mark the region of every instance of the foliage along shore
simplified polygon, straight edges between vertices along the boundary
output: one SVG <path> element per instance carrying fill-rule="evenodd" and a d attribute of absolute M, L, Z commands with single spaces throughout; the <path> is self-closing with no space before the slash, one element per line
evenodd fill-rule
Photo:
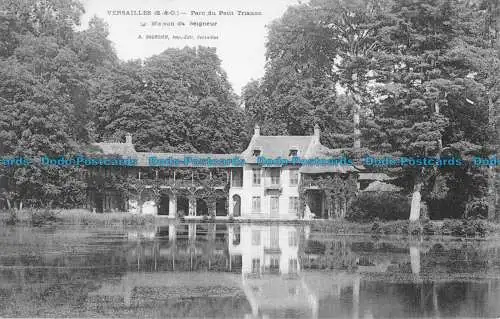
<path fill-rule="evenodd" d="M 327 234 L 363 234 L 386 235 L 444 235 L 462 237 L 480 237 L 500 235 L 500 223 L 491 222 L 480 219 L 462 219 L 458 220 L 446 219 L 441 221 L 424 220 L 417 222 L 411 222 L 407 220 L 390 221 L 356 222 L 344 220 L 323 220 L 301 221 L 301 223 L 307 223 L 312 226 L 312 230 Z M 76 225 L 123 226 L 148 226 L 161 223 L 165 219 L 150 215 L 139 215 L 121 212 L 98 214 L 82 209 L 68 209 L 64 210 L 44 209 L 28 209 L 24 210 L 7 210 L 0 212 L 0 224 L 7 225 L 26 225 L 34 227 L 39 227 L 49 225 L 62 225 L 67 224 Z M 234 223 L 234 219 L 217 220 L 216 223 Z M 216 221 L 207 218 L 200 222 Z"/>

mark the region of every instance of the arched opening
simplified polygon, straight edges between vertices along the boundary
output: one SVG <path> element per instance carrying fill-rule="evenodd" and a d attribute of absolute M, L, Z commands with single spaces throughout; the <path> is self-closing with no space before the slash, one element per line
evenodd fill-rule
<path fill-rule="evenodd" d="M 306 203 L 310 209 L 311 213 L 313 213 L 316 217 L 317 218 L 322 218 L 323 212 L 323 197 L 320 191 L 310 190 L 306 192 Z"/>
<path fill-rule="evenodd" d="M 159 201 L 158 210 L 158 215 L 169 215 L 169 195 L 165 194 L 161 194 Z"/>
<path fill-rule="evenodd" d="M 238 195 L 233 195 L 233 216 L 236 217 L 240 217 L 241 215 L 241 197 Z"/>
<path fill-rule="evenodd" d="M 189 201 L 187 197 L 183 196 L 179 196 L 177 199 L 177 212 L 178 216 L 185 216 L 189 215 Z"/>
<path fill-rule="evenodd" d="M 208 207 L 206 201 L 202 199 L 197 199 L 196 202 L 196 216 L 208 216 Z"/>
<path fill-rule="evenodd" d="M 216 201 L 216 216 L 227 216 L 228 214 L 228 212 L 226 206 L 226 198 L 218 198 Z"/>

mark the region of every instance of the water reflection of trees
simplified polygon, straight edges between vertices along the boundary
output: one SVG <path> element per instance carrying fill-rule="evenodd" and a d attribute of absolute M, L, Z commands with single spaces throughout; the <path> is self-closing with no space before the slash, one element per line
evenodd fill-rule
<path fill-rule="evenodd" d="M 345 236 L 317 236 L 301 226 L 231 225 L 206 224 L 168 225 L 149 230 L 133 230 L 110 235 L 105 231 L 86 231 L 86 236 L 60 236 L 56 233 L 32 235 L 30 230 L 19 230 L 17 250 L 8 249 L 5 244 L 14 245 L 14 241 L 5 240 L 3 244 L 8 252 L 0 257 L 0 265 L 7 267 L 0 270 L 0 316 L 77 316 L 122 314 L 131 309 L 147 316 L 166 316 L 170 314 L 192 317 L 234 314 L 239 316 L 264 310 L 267 315 L 273 314 L 305 317 L 315 313 L 318 318 L 333 313 L 348 317 L 371 313 L 375 317 L 385 317 L 390 314 L 381 305 L 389 303 L 394 314 L 404 317 L 414 314 L 421 316 L 482 316 L 499 312 L 498 304 L 490 301 L 500 298 L 500 258 L 498 242 L 438 240 L 434 241 L 417 238 L 398 239 Z M 279 272 L 264 271 L 261 277 L 247 278 L 248 292 L 236 287 L 243 284 L 242 270 L 245 256 L 251 251 L 264 254 L 260 264 L 265 270 L 269 262 L 266 256 L 280 256 Z M 262 236 L 258 247 L 252 241 L 253 229 L 268 234 Z M 220 278 L 199 287 L 198 281 L 204 278 Z M 172 281 L 182 274 L 186 279 L 172 286 Z M 296 260 L 298 266 L 290 268 L 289 260 Z M 143 274 L 151 278 L 145 282 Z"/>
<path fill-rule="evenodd" d="M 460 247 L 448 249 L 445 249 L 442 244 L 436 243 L 422 258 L 422 266 L 425 271 L 437 273 L 438 272 L 465 273 L 483 273 L 489 269 L 489 262 L 488 253 L 484 250 L 479 249 L 478 245 L 468 244 L 464 244 Z M 496 256 L 498 261 L 499 256 Z"/>
<path fill-rule="evenodd" d="M 303 269 L 344 269 L 351 270 L 357 267 L 357 256 L 353 251 L 350 244 L 345 241 L 331 241 L 321 242 L 313 240 L 306 241 L 299 257 Z"/>
<path fill-rule="evenodd" d="M 369 241 L 365 238 L 358 239 L 351 237 L 340 236 L 334 239 L 306 240 L 301 244 L 300 255 L 300 261 L 303 269 L 338 269 L 356 271 L 370 271 L 381 265 L 385 266 L 385 272 L 392 273 L 417 273 L 423 276 L 441 275 L 445 273 L 454 274 L 478 274 L 500 269 L 494 265 L 500 265 L 500 255 L 498 250 L 487 250 L 481 248 L 481 242 L 457 242 L 445 243 L 446 247 L 440 243 L 434 243 L 430 245 L 414 240 L 407 240 L 386 242 L 380 241 Z"/>
<path fill-rule="evenodd" d="M 90 239 L 94 234 L 88 233 L 84 236 L 80 233 L 76 234 L 70 231 L 46 230 L 41 234 L 30 229 L 16 228 L 10 238 L 15 240 L 16 252 L 7 253 L 9 249 L 4 245 L 11 240 L 2 237 L 1 245 L 4 253 L 0 257 L 0 316 L 7 316 L 37 317 L 42 316 L 62 316 L 71 317 L 83 315 L 85 311 L 89 292 L 97 290 L 101 283 L 113 276 L 120 275 L 126 272 L 126 260 L 123 256 L 123 243 L 112 244 L 107 247 L 99 244 L 99 249 L 93 249 L 96 244 Z"/>

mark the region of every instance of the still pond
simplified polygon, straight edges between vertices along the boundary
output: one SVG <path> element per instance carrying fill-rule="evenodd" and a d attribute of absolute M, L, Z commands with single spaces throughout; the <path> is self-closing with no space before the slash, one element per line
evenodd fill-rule
<path fill-rule="evenodd" d="M 500 238 L 466 240 L 448 237 L 401 237 L 343 236 L 318 232 L 309 225 L 269 224 L 231 224 L 189 223 L 131 229 L 63 225 L 38 228 L 0 226 L 0 317 L 118 317 L 207 318 L 329 318 L 500 317 Z"/>

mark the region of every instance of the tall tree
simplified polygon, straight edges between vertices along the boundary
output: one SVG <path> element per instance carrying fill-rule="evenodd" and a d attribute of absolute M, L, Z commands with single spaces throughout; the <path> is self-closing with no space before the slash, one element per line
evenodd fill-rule
<path fill-rule="evenodd" d="M 339 45 L 332 36 L 331 17 L 334 6 L 330 6 L 318 0 L 314 3 L 290 7 L 284 15 L 270 26 L 269 31 L 266 56 L 267 60 L 265 77 L 260 81 L 251 83 L 246 87 L 243 96 L 246 110 L 251 122 L 259 122 L 263 131 L 269 134 L 286 134 L 301 135 L 310 133 L 315 123 L 323 127 L 323 142 L 330 147 L 351 146 L 352 142 L 354 124 L 352 120 L 353 114 L 352 103 L 346 103 L 346 99 L 337 97 L 338 75 L 335 65 L 338 58 L 337 50 Z"/>
<path fill-rule="evenodd" d="M 467 10 L 462 2 L 456 7 L 448 0 L 429 0 L 415 1 L 405 0 L 396 2 L 386 18 L 387 24 L 382 28 L 381 41 L 381 48 L 377 54 L 376 71 L 380 86 L 378 90 L 382 98 L 376 111 L 375 120 L 382 132 L 378 137 L 384 141 L 377 141 L 377 145 L 383 146 L 394 154 L 416 157 L 435 156 L 440 157 L 443 147 L 467 138 L 470 142 L 474 134 L 464 136 L 464 130 L 471 130 L 458 123 L 463 115 L 458 113 L 463 106 L 467 109 L 476 108 L 480 114 L 487 114 L 485 96 L 481 90 L 481 83 L 471 75 L 474 69 L 458 60 L 462 59 L 457 53 L 457 45 L 460 40 L 463 25 L 460 21 L 461 10 Z M 439 174 L 439 170 L 430 170 L 424 167 L 412 169 L 414 178 L 413 193 L 410 220 L 417 220 L 420 216 L 421 193 L 426 175 L 430 173 Z M 481 144 L 484 140 L 479 133 L 472 142 Z M 478 121 L 484 123 L 479 115 Z"/>
<path fill-rule="evenodd" d="M 72 154 L 77 151 L 80 145 L 88 142 L 89 138 L 85 124 L 88 120 L 88 101 L 91 79 L 97 63 L 102 63 L 107 59 L 92 60 L 81 53 L 80 48 L 87 48 L 87 52 L 93 52 L 92 43 L 96 43 L 96 37 L 91 39 L 77 38 L 83 33 L 78 33 L 73 30 L 83 12 L 83 8 L 80 2 L 69 0 L 25 1 L 2 0 L 0 4 L 0 24 L 2 29 L 0 57 L 0 130 L 1 134 L 0 151 L 2 155 L 36 157 L 46 155 L 52 157 Z M 28 200 L 37 205 L 67 205 L 82 204 L 82 189 L 84 185 L 80 177 L 80 171 L 76 168 L 59 170 L 35 163 L 31 166 L 20 168 L 3 168 L 3 175 L 8 177 L 9 194 L 16 194 L 10 197 L 19 202 Z M 115 55 L 111 48 L 108 48 L 108 56 Z M 94 18 L 94 25 L 99 22 Z M 94 32 L 92 25 L 89 32 Z"/>
<path fill-rule="evenodd" d="M 230 152 L 242 149 L 245 136 L 242 132 L 244 125 L 244 112 L 237 104 L 237 99 L 233 92 L 214 49 L 202 47 L 185 49 L 169 49 L 142 62 L 138 61 L 125 63 L 115 66 L 113 70 L 103 74 L 94 90 L 92 103 L 94 110 L 94 131 L 98 133 L 97 139 L 121 139 L 126 132 L 133 132 L 136 146 L 138 151 L 189 152 Z"/>
<path fill-rule="evenodd" d="M 333 1 L 315 0 L 310 3 L 310 8 L 319 14 L 318 24 L 325 34 L 332 49 L 329 54 L 333 62 L 332 67 L 336 81 L 347 97 L 346 101 L 352 108 L 353 124 L 354 128 L 353 137 L 353 145 L 356 149 L 361 147 L 361 138 L 360 119 L 362 111 L 366 112 L 368 107 L 372 104 L 374 97 L 373 93 L 370 89 L 370 84 L 373 80 L 373 72 L 371 65 L 373 54 L 378 46 L 377 37 L 381 23 L 379 19 L 390 3 L 389 1 L 377 0 L 361 0 L 349 1 L 339 0 Z"/>

